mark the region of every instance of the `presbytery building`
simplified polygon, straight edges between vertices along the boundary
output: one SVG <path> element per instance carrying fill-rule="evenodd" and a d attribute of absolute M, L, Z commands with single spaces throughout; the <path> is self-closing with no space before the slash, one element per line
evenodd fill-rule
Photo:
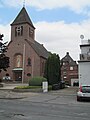
<path fill-rule="evenodd" d="M 78 63 L 77 65 L 76 61 L 73 60 L 69 54 L 69 52 L 67 52 L 65 56 L 65 58 L 64 56 L 61 60 L 62 65 L 61 66 L 61 79 L 65 81 L 66 84 L 71 85 L 72 84 L 72 80 L 75 80 L 73 82 L 78 79 Z"/>
<path fill-rule="evenodd" d="M 42 44 L 38 43 L 35 39 L 35 28 L 25 8 L 26 7 L 23 7 L 13 22 L 12 21 L 11 28 L 11 39 L 8 45 L 8 49 L 6 54 L 10 59 L 10 67 L 6 70 L 8 71 L 2 71 L 0 77 L 2 78 L 7 75 L 9 75 L 11 79 L 11 80 L 15 81 L 28 82 L 28 79 L 31 77 L 39 76 L 43 76 L 44 72 L 45 63 L 49 55 L 49 53 Z"/>

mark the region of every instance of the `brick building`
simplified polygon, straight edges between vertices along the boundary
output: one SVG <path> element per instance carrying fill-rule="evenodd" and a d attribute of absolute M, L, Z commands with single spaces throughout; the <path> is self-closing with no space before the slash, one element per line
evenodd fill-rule
<path fill-rule="evenodd" d="M 70 56 L 68 51 L 65 56 L 65 58 L 64 56 L 61 60 L 62 65 L 61 70 L 61 76 L 62 80 L 64 80 L 66 84 L 67 84 L 71 85 L 71 79 L 78 79 L 78 63 L 77 65 L 76 61 L 74 61 Z"/>
<path fill-rule="evenodd" d="M 12 80 L 14 81 L 18 81 L 18 80 L 23 82 L 27 82 L 27 81 L 29 77 L 38 76 L 43 76 L 45 63 L 49 55 L 48 51 L 44 48 L 44 46 L 36 41 L 35 40 L 35 28 L 25 8 L 26 7 L 23 7 L 15 19 L 12 23 L 11 26 L 11 40 L 9 44 L 8 45 L 8 50 L 6 54 L 6 55 L 10 57 L 10 66 L 7 70 L 7 72 L 1 71 L 1 77 L 5 76 L 6 74 L 7 73 L 8 73 Z"/>

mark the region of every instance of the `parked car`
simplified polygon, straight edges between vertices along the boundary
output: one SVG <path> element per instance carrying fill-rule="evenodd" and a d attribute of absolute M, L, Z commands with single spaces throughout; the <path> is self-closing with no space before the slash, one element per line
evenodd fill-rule
<path fill-rule="evenodd" d="M 79 81 L 74 81 L 73 86 L 79 86 Z"/>
<path fill-rule="evenodd" d="M 60 84 L 56 83 L 58 84 L 53 84 L 52 86 L 52 90 L 59 90 L 60 88 Z"/>
<path fill-rule="evenodd" d="M 66 88 L 65 87 L 65 81 L 62 80 L 60 83 L 60 89 Z"/>
<path fill-rule="evenodd" d="M 58 82 L 60 83 L 54 84 L 52 86 L 52 90 L 57 90 L 65 88 L 65 82 L 63 81 Z"/>
<path fill-rule="evenodd" d="M 80 85 L 79 91 L 77 93 L 77 101 L 86 100 L 90 100 L 90 85 L 82 85 L 81 87 Z"/>

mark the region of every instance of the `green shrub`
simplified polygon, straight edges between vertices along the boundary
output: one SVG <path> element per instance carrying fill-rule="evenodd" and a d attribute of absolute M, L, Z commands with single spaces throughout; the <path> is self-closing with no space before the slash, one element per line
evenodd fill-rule
<path fill-rule="evenodd" d="M 29 82 L 29 86 L 42 86 L 42 82 L 47 81 L 47 79 L 43 77 L 34 77 L 30 79 Z"/>

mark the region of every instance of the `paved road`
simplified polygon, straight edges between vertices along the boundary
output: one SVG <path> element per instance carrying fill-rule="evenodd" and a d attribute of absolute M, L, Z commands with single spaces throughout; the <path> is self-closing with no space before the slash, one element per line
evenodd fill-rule
<path fill-rule="evenodd" d="M 89 120 L 90 118 L 90 102 L 77 102 L 76 99 L 76 94 L 77 88 L 68 88 L 66 89 L 65 89 L 57 91 L 52 91 L 48 93 L 19 93 L 23 96 L 26 96 L 22 99 L 0 99 L 0 120 L 78 120 Z M 18 93 L 14 93 L 12 94 L 16 94 Z"/>
<path fill-rule="evenodd" d="M 14 101 L 7 101 L 3 100 L 5 101 L 0 100 L 0 120 L 22 120 L 20 119 L 25 120 L 74 120 L 78 119 L 83 120 L 88 120 L 90 119 L 90 115 L 89 110 L 90 112 L 90 106 L 86 105 L 82 104 L 84 105 L 75 105 L 65 104 L 67 105 L 61 104 L 55 104 L 49 103 L 43 102 L 45 103 L 35 102 L 25 102 L 13 100 Z"/>

